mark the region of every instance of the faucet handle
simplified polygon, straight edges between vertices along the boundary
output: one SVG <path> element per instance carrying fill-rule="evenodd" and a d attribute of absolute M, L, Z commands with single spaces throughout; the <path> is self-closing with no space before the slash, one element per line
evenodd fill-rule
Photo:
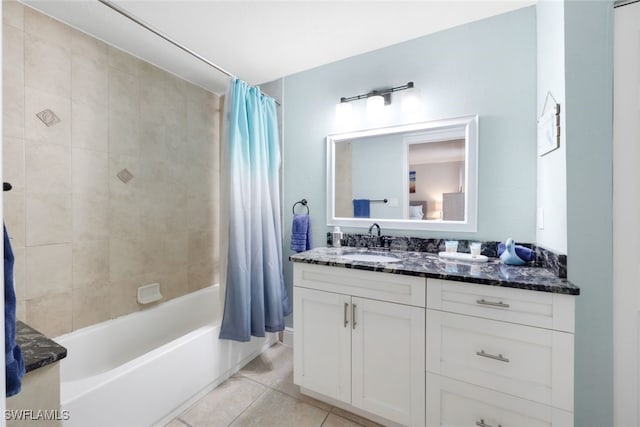
<path fill-rule="evenodd" d="M 385 250 L 390 250 L 392 242 L 395 240 L 395 237 L 387 236 L 383 236 L 381 237 L 382 241 L 382 246 L 383 246 Z"/>

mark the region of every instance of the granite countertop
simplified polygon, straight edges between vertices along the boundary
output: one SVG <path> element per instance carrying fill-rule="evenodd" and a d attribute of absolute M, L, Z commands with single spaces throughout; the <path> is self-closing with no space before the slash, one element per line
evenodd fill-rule
<path fill-rule="evenodd" d="M 25 366 L 26 373 L 61 360 L 67 356 L 67 350 L 55 342 L 38 331 L 32 328 L 21 321 L 17 321 L 16 328 L 16 341 L 22 350 Z"/>
<path fill-rule="evenodd" d="M 290 261 L 305 263 L 398 274 L 457 281 L 461 281 L 481 284 L 572 295 L 579 295 L 580 289 L 565 279 L 559 278 L 549 270 L 545 268 L 528 266 L 511 266 L 503 264 L 496 258 L 491 258 L 485 263 L 478 263 L 444 260 L 436 254 L 425 252 L 400 251 L 394 250 L 382 252 L 371 251 L 365 248 L 342 247 L 344 248 L 321 247 L 289 256 Z M 374 252 L 378 254 L 394 256 L 401 259 L 401 262 L 379 263 L 349 260 L 341 257 L 347 253 L 367 253 Z"/>

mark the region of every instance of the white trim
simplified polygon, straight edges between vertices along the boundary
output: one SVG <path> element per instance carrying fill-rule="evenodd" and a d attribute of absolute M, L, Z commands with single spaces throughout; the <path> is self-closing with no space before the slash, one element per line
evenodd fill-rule
<path fill-rule="evenodd" d="M 326 139 L 327 143 L 327 212 L 328 226 L 367 227 L 374 221 L 382 227 L 389 229 L 444 231 L 451 232 L 477 232 L 478 156 L 478 115 L 455 118 L 408 124 L 329 135 Z M 391 219 L 365 218 L 340 218 L 335 216 L 335 143 L 341 141 L 357 138 L 421 131 L 430 136 L 435 132 L 435 138 L 444 138 L 451 132 L 464 133 L 466 142 L 465 147 L 466 184 L 465 189 L 465 221 L 458 221 Z"/>
<path fill-rule="evenodd" d="M 282 341 L 283 345 L 290 347 L 293 347 L 294 343 L 294 330 L 293 328 L 285 327 L 285 329 L 283 332 L 283 337 Z"/>

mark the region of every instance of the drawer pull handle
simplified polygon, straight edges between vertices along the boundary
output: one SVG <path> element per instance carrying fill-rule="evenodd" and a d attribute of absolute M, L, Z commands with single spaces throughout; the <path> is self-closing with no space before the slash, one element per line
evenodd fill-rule
<path fill-rule="evenodd" d="M 481 299 L 476 301 L 477 304 L 491 306 L 504 308 L 508 308 L 511 306 L 510 305 L 501 301 L 497 302 L 486 301 L 485 299 Z"/>
<path fill-rule="evenodd" d="M 356 321 L 356 305 L 354 304 L 352 304 L 352 328 L 355 330 L 357 322 Z"/>
<path fill-rule="evenodd" d="M 476 352 L 476 355 L 496 360 L 507 363 L 509 363 L 510 360 L 502 355 L 502 354 L 495 355 L 487 353 L 483 350 Z"/>
<path fill-rule="evenodd" d="M 344 327 L 346 328 L 348 324 L 348 320 L 347 313 L 349 304 L 348 303 L 344 303 Z"/>
<path fill-rule="evenodd" d="M 484 419 L 479 420 L 481 421 L 476 421 L 475 425 L 476 424 L 479 427 L 493 427 L 493 426 L 484 422 Z M 501 427 L 500 423 L 498 426 L 499 427 Z"/>

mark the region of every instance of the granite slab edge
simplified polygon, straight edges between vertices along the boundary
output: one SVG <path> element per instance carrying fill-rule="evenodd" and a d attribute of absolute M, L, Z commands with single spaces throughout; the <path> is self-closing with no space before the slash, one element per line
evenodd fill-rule
<path fill-rule="evenodd" d="M 356 252 L 367 253 L 367 249 L 343 248 L 331 248 L 321 247 L 289 256 L 289 261 L 367 271 L 372 271 L 464 282 L 503 287 L 571 295 L 580 295 L 580 289 L 564 278 L 560 278 L 553 272 L 547 269 L 533 266 L 510 266 L 500 263 L 498 259 L 491 259 L 486 263 L 455 262 L 444 260 L 434 254 L 422 252 L 390 251 L 385 254 L 400 258 L 400 262 L 390 263 L 380 263 L 360 261 L 351 261 L 340 257 L 346 251 L 350 253 Z"/>

